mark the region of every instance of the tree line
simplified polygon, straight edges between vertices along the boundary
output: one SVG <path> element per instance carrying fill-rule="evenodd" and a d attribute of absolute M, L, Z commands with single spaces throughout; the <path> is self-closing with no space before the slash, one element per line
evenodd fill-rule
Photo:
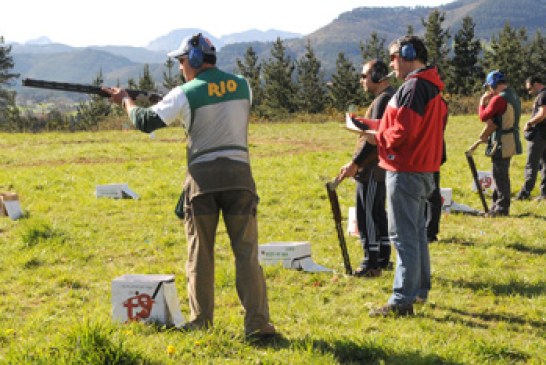
<path fill-rule="evenodd" d="M 261 118 L 270 119 L 289 116 L 294 113 L 314 114 L 347 110 L 351 105 L 366 106 L 371 100 L 371 96 L 365 95 L 360 85 L 360 65 L 355 66 L 341 51 L 337 55 L 335 72 L 327 79 L 310 42 L 306 44 L 304 56 L 295 60 L 290 57 L 283 41 L 278 37 L 273 43 L 268 60 L 260 60 L 252 47 L 248 47 L 242 58 L 236 60 L 238 71 L 248 79 L 253 91 L 253 113 Z M 421 20 L 425 30 L 422 36 L 429 53 L 429 64 L 436 65 L 446 86 L 444 93 L 447 100 L 455 100 L 459 97 L 472 97 L 480 93 L 485 75 L 489 70 L 498 69 L 506 74 L 510 83 L 521 96 L 525 95 L 524 80 L 531 75 L 546 75 L 546 43 L 540 30 L 530 38 L 525 28 L 513 29 L 507 21 L 499 33 L 492 36 L 488 43 L 475 38 L 475 24 L 471 16 L 464 17 L 460 28 L 452 35 L 449 29 L 444 27 L 445 13 L 435 9 Z M 68 116 L 54 110 L 39 118 L 31 114 L 23 115 L 15 102 L 15 92 L 5 89 L 10 82 L 20 76 L 12 72 L 14 65 L 10 53 L 11 47 L 5 45 L 0 36 L 0 130 L 9 131 L 39 130 L 43 128 L 65 130 L 85 130 L 96 128 L 100 122 L 113 115 L 123 115 L 122 111 L 99 97 L 92 97 L 90 101 L 78 104 L 76 113 Z M 373 59 L 380 59 L 389 64 L 388 45 L 385 38 L 373 32 L 369 38 L 359 44 L 363 63 Z M 171 58 L 164 63 L 162 86 L 168 90 L 184 82 Z M 127 87 L 157 92 L 158 86 L 151 76 L 148 65 L 144 65 L 144 70 L 138 81 L 128 80 Z M 100 86 L 103 81 L 100 71 L 93 83 Z M 414 35 L 414 29 L 409 25 L 406 34 Z"/>

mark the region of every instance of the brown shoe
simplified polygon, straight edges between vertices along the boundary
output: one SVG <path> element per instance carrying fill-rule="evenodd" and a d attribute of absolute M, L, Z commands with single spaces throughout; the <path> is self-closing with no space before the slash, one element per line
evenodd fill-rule
<path fill-rule="evenodd" d="M 245 336 L 247 339 L 254 340 L 262 340 L 276 337 L 281 335 L 276 331 L 275 326 L 270 323 L 265 324 L 261 329 L 246 333 Z"/>
<path fill-rule="evenodd" d="M 410 316 L 414 314 L 413 308 L 413 304 L 402 305 L 392 304 L 388 304 L 381 307 L 370 310 L 369 315 L 371 317 L 376 317 L 383 316 L 381 317 L 394 316 Z"/>

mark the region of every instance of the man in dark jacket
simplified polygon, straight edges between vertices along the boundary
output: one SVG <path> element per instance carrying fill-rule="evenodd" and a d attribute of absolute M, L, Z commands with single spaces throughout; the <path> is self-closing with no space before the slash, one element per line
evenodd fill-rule
<path fill-rule="evenodd" d="M 379 166 L 386 170 L 386 182 L 389 235 L 397 250 L 397 261 L 392 294 L 386 305 L 370 311 L 370 316 L 405 315 L 413 315 L 413 302 L 427 300 L 431 286 L 430 273 L 430 259 L 427 238 L 425 212 L 428 198 L 434 189 L 433 173 L 439 171 L 443 152 L 443 139 L 445 123 L 447 119 L 447 107 L 441 96 L 444 85 L 440 78 L 436 67 L 427 67 L 428 53 L 423 41 L 415 36 L 407 36 L 394 42 L 389 48 L 391 60 L 391 67 L 404 82 L 391 99 L 382 118 L 379 122 L 377 131 L 366 131 L 368 142 L 377 144 L 379 156 Z"/>
<path fill-rule="evenodd" d="M 540 166 L 542 178 L 540 188 L 540 195 L 535 199 L 539 201 L 546 199 L 546 102 L 546 88 L 540 76 L 532 76 L 527 79 L 525 83 L 526 88 L 530 95 L 535 95 L 531 118 L 526 123 L 524 127 L 524 133 L 525 137 L 528 141 L 527 146 L 527 160 L 525 168 L 525 181 L 520 191 L 516 197 L 517 200 L 525 200 L 530 198 L 530 194 L 535 185 L 537 174 Z"/>
<path fill-rule="evenodd" d="M 353 275 L 361 277 L 376 277 L 381 275 L 382 269 L 386 269 L 389 265 L 391 248 L 388 233 L 387 217 L 385 209 L 385 199 L 386 195 L 385 182 L 385 170 L 378 166 L 377 146 L 366 142 L 364 136 L 359 136 L 356 150 L 352 160 L 341 168 L 338 180 L 342 180 L 346 177 L 354 177 L 357 185 L 355 210 L 357 225 L 364 253 L 364 259 Z M 361 76 L 360 83 L 365 91 L 372 93 L 375 97 L 366 113 L 365 118 L 380 119 L 385 111 L 387 104 L 396 90 L 389 84 L 389 72 L 388 67 L 382 60 L 373 60 L 364 64 Z"/>

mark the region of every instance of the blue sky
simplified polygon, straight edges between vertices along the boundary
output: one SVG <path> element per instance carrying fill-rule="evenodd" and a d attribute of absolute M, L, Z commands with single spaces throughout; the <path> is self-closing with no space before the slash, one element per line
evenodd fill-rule
<path fill-rule="evenodd" d="M 145 46 L 151 41 L 176 29 L 185 28 L 200 28 L 217 37 L 227 34 L 253 29 L 263 30 L 276 29 L 304 34 L 308 34 L 329 23 L 342 13 L 363 6 L 436 6 L 452 2 L 453 0 L 270 0 L 226 0 L 188 1 L 179 0 L 139 1 L 96 0 L 90 1 L 64 0 L 12 0 L 2 5 L 4 15 L 0 24 L 0 34 L 6 42 L 17 42 L 22 43 L 43 36 L 50 38 L 54 42 L 67 44 L 72 46 L 113 45 Z"/>

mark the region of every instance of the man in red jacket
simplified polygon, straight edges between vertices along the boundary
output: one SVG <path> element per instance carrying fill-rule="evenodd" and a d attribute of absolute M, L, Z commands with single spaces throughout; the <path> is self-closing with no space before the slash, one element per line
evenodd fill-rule
<path fill-rule="evenodd" d="M 430 261 L 427 238 L 425 212 L 428 198 L 434 189 L 433 173 L 439 171 L 443 152 L 443 140 L 444 126 L 447 120 L 447 107 L 441 96 L 444 85 L 440 78 L 436 67 L 427 66 L 428 53 L 423 41 L 415 36 L 406 36 L 392 43 L 389 48 L 391 60 L 390 66 L 404 82 L 391 99 L 376 131 L 370 130 L 366 132 L 368 142 L 377 144 L 379 156 L 379 166 L 386 170 L 386 180 L 389 235 L 391 241 L 397 249 L 397 262 L 393 287 L 393 292 L 386 305 L 370 311 L 370 316 L 405 315 L 413 315 L 413 303 L 417 301 L 426 301 L 431 286 L 430 273 Z"/>

